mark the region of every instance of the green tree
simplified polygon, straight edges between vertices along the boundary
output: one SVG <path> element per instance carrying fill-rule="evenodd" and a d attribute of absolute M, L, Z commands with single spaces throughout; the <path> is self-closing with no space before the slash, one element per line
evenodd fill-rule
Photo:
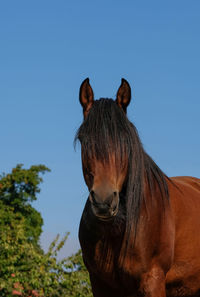
<path fill-rule="evenodd" d="M 80 251 L 70 257 L 58 261 L 57 258 L 58 253 L 67 240 L 68 234 L 59 242 L 59 236 L 53 241 L 47 253 L 41 253 L 31 242 L 27 241 L 25 233 L 25 222 L 24 217 L 14 213 L 10 207 L 6 207 L 0 211 L 0 292 L 0 296 L 5 297 L 10 297 L 16 295 L 27 297 L 28 296 L 53 297 L 92 297 L 88 273 L 84 265 Z"/>
<path fill-rule="evenodd" d="M 70 257 L 58 261 L 57 258 L 58 253 L 67 240 L 68 234 L 59 242 L 59 236 L 53 241 L 47 253 L 41 253 L 31 242 L 27 241 L 25 233 L 25 222 L 24 217 L 14 213 L 10 207 L 5 208 L 0 210 L 0 292 L 0 296 L 5 297 L 10 297 L 15 295 L 27 297 L 28 296 L 53 297 L 92 297 L 88 273 L 84 265 L 80 251 Z"/>
<path fill-rule="evenodd" d="M 24 169 L 19 165 L 13 169 L 11 174 L 2 175 L 0 181 L 0 296 L 5 297 L 17 296 L 32 297 L 88 297 L 92 297 L 88 273 L 84 265 L 80 251 L 70 257 L 58 261 L 57 257 L 58 253 L 65 243 L 68 237 L 68 232 L 60 241 L 58 235 L 45 254 L 39 246 L 39 235 L 41 231 L 41 226 L 42 218 L 34 225 L 32 220 L 27 220 L 28 208 L 33 215 L 38 212 L 31 206 L 31 202 L 36 199 L 36 194 L 40 192 L 39 184 L 43 181 L 39 174 L 50 170 L 43 165 L 35 166 L 31 166 L 30 169 Z M 37 226 L 38 231 L 34 234 L 34 226 Z"/>
<path fill-rule="evenodd" d="M 88 272 L 83 262 L 83 260 L 81 251 L 80 249 L 77 253 L 66 259 L 65 265 L 64 265 L 68 272 L 65 276 L 65 282 L 68 289 L 68 292 L 66 296 L 79 297 L 92 297 L 91 287 Z"/>
<path fill-rule="evenodd" d="M 12 206 L 13 212 L 21 214 L 25 220 L 25 228 L 27 239 L 36 244 L 39 238 L 42 231 L 43 220 L 40 213 L 31 206 L 31 202 L 37 199 L 37 195 L 40 191 L 39 185 L 43 180 L 40 174 L 44 174 L 46 171 L 50 171 L 45 165 L 32 166 L 28 169 L 23 169 L 21 164 L 20 164 L 13 168 L 11 173 L 7 174 L 0 175 L 0 201 L 6 206 Z"/>

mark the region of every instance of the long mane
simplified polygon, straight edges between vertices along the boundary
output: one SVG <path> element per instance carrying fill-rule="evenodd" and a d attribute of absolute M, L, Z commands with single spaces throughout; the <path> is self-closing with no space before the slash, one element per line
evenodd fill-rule
<path fill-rule="evenodd" d="M 104 162 L 108 162 L 111 154 L 115 154 L 116 165 L 120 167 L 123 166 L 123 160 L 128 157 L 128 172 L 125 184 L 126 214 L 126 237 L 128 242 L 129 235 L 132 231 L 136 232 L 142 203 L 145 198 L 145 182 L 148 183 L 149 188 L 152 199 L 156 199 L 155 195 L 153 195 L 156 187 L 159 189 L 161 198 L 163 201 L 169 199 L 168 188 L 166 180 L 167 177 L 144 150 L 135 127 L 128 119 L 124 112 L 117 105 L 114 100 L 101 98 L 101 99 L 95 101 L 88 115 L 80 127 L 75 137 L 75 143 L 78 139 L 81 143 L 83 158 L 95 158 Z"/>

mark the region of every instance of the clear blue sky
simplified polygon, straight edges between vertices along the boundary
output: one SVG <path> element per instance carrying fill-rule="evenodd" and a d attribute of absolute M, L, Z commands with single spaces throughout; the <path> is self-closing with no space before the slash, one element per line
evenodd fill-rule
<path fill-rule="evenodd" d="M 0 2 L 0 124 L 1 134 L 0 157 L 0 172 L 7 172 L 18 163 L 23 163 L 27 167 L 34 164 L 44 164 L 53 170 L 45 175 L 41 193 L 34 205 L 41 213 L 44 219 L 44 232 L 41 239 L 44 248 L 57 233 L 71 232 L 70 238 L 62 254 L 68 254 L 78 248 L 77 234 L 80 217 L 87 195 L 87 190 L 82 177 L 79 146 L 74 152 L 73 143 L 74 135 L 82 120 L 82 111 L 78 101 L 79 86 L 84 78 L 89 77 L 96 97 L 114 97 L 122 77 L 126 78 L 132 86 L 133 98 L 127 114 L 136 125 L 145 148 L 167 175 L 190 175 L 200 177 L 200 4 L 200 0 L 184 1 L 157 1 L 112 0 L 37 1 L 6 0 Z"/>

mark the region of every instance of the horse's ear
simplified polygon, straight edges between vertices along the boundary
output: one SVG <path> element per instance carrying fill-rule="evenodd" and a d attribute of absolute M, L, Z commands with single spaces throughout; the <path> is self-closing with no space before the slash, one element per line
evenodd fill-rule
<path fill-rule="evenodd" d="M 120 108 L 122 108 L 126 114 L 126 112 L 127 106 L 129 105 L 131 98 L 131 89 L 129 83 L 123 78 L 122 78 L 120 87 L 119 88 L 117 93 L 116 102 Z"/>
<path fill-rule="evenodd" d="M 86 78 L 82 83 L 80 87 L 79 96 L 80 104 L 82 105 L 83 109 L 84 117 L 86 117 L 88 113 L 94 102 L 94 98 L 93 91 L 89 83 L 89 78 Z"/>

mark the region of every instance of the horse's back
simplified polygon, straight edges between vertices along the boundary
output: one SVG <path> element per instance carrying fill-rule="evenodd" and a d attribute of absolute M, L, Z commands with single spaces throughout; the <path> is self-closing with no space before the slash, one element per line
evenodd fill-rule
<path fill-rule="evenodd" d="M 172 183 L 169 183 L 170 202 L 174 219 L 175 236 L 174 243 L 174 257 L 173 264 L 167 275 L 167 282 L 170 294 L 170 296 L 185 296 L 194 295 L 200 288 L 200 259 L 199 255 L 200 249 L 200 179 L 197 178 L 184 176 L 185 177 L 175 177 L 171 178 Z"/>
<path fill-rule="evenodd" d="M 200 179 L 199 179 L 195 177 L 183 176 L 179 176 L 181 177 L 174 177 L 170 178 L 171 182 L 169 182 L 169 187 L 170 201 L 175 214 L 175 216 L 179 215 L 179 219 L 185 212 L 185 216 L 186 214 L 194 211 L 193 216 L 195 213 L 199 214 L 200 208 Z M 197 215 L 197 219 L 199 220 L 199 215 Z"/>
<path fill-rule="evenodd" d="M 195 177 L 187 176 L 177 176 L 175 177 L 171 177 L 170 179 L 179 187 L 180 187 L 184 186 L 194 188 L 192 189 L 199 191 L 200 193 L 200 179 Z"/>

